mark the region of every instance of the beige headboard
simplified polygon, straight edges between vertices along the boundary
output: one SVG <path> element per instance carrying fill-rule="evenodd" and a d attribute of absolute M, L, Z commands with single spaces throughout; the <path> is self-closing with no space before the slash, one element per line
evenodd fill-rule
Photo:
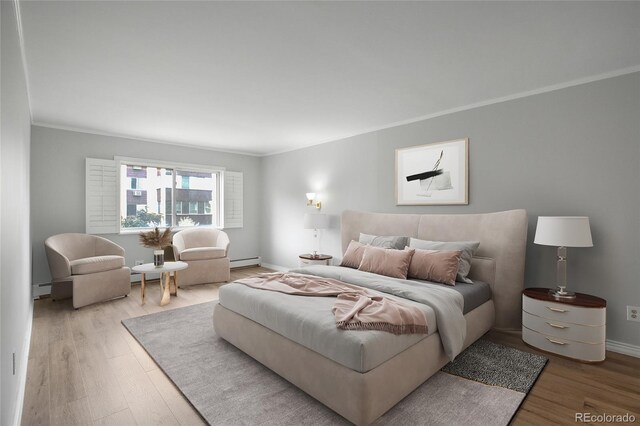
<path fill-rule="evenodd" d="M 389 214 L 360 212 L 347 210 L 342 213 L 342 248 L 343 254 L 351 240 L 358 240 L 360 233 L 380 235 L 408 236 L 421 239 L 440 241 L 481 241 L 476 256 L 480 258 L 489 258 L 494 260 L 473 259 L 470 277 L 474 279 L 474 266 L 489 264 L 494 265 L 493 283 L 485 272 L 476 277 L 490 282 L 493 292 L 493 298 L 496 310 L 496 328 L 507 329 L 519 329 L 521 325 L 521 293 L 524 287 L 524 272 L 528 222 L 526 210 L 519 210 L 482 214 L 449 215 Z"/>

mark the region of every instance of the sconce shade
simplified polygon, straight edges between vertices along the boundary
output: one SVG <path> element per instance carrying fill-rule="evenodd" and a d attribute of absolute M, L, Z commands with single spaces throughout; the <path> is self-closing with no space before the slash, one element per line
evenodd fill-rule
<path fill-rule="evenodd" d="M 536 232 L 534 242 L 535 244 L 560 247 L 592 247 L 593 245 L 588 217 L 570 217 L 566 216 L 558 217 L 550 217 L 540 216 L 538 218 Z"/>
<path fill-rule="evenodd" d="M 325 229 L 329 227 L 329 219 L 328 215 L 324 214 L 311 214 L 307 213 L 304 217 L 303 225 L 305 229 Z"/>
<path fill-rule="evenodd" d="M 316 193 L 309 192 L 311 193 L 306 193 L 307 200 L 312 201 L 316 198 Z"/>

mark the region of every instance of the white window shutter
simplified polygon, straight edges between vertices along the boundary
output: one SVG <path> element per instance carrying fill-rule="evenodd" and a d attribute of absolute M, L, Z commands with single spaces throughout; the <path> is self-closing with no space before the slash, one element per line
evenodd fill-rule
<path fill-rule="evenodd" d="M 243 228 L 243 172 L 224 171 L 224 228 Z"/>
<path fill-rule="evenodd" d="M 118 175 L 115 161 L 113 160 L 86 158 L 86 173 L 85 177 L 86 185 L 86 233 L 91 234 L 110 234 L 119 232 L 117 204 L 117 179 Z"/>

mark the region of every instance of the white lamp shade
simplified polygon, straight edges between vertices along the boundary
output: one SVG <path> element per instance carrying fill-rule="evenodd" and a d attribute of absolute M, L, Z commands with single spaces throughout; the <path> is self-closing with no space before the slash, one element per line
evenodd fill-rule
<path fill-rule="evenodd" d="M 313 193 L 309 192 L 311 193 L 306 193 L 306 196 L 309 201 L 313 201 L 316 197 L 316 193 Z"/>
<path fill-rule="evenodd" d="M 588 217 L 570 217 L 566 216 L 558 217 L 540 216 L 538 219 L 534 243 L 540 245 L 572 247 L 593 247 L 592 239 Z"/>
<path fill-rule="evenodd" d="M 307 213 L 304 217 L 304 229 L 325 229 L 329 227 L 329 219 L 328 215 L 324 214 L 311 214 Z"/>

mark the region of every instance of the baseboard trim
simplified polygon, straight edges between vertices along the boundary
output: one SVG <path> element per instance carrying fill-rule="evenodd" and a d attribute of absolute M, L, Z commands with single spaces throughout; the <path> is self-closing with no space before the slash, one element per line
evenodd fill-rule
<path fill-rule="evenodd" d="M 27 334 L 23 342 L 23 347 L 21 352 L 23 356 L 21 360 L 18 373 L 19 375 L 19 380 L 18 397 L 16 403 L 14 419 L 13 425 L 21 425 L 21 424 L 26 387 L 29 353 L 32 333 L 34 304 L 31 303 L 28 323 L 27 328 Z"/>
<path fill-rule="evenodd" d="M 640 358 L 640 346 L 632 345 L 627 343 L 610 340 L 606 340 L 606 350 L 618 353 L 635 357 Z"/>
<path fill-rule="evenodd" d="M 262 266 L 266 268 L 281 272 L 286 272 L 291 268 L 287 268 L 283 266 L 267 263 L 262 263 Z"/>

